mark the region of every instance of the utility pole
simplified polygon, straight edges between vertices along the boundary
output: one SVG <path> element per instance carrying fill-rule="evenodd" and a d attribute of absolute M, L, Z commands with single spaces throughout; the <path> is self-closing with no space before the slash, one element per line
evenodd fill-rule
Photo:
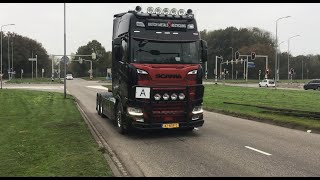
<path fill-rule="evenodd" d="M 32 62 L 32 80 L 33 78 L 33 60 Z M 33 49 L 32 51 L 32 59 L 33 57 Z"/>
<path fill-rule="evenodd" d="M 37 67 L 37 54 L 36 57 L 36 80 L 38 78 L 37 75 L 38 74 Z"/>
<path fill-rule="evenodd" d="M 66 100 L 66 63 L 67 65 L 66 58 L 67 58 L 66 53 L 66 11 L 65 2 L 64 5 L 64 56 L 65 60 L 64 67 L 65 67 L 64 72 L 64 97 Z"/>

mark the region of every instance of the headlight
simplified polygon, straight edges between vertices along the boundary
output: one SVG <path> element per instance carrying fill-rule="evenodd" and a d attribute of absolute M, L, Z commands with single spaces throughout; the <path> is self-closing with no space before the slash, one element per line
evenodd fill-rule
<path fill-rule="evenodd" d="M 188 75 L 191 74 L 197 74 L 197 70 L 191 70 L 193 71 L 189 71 L 188 74 Z"/>
<path fill-rule="evenodd" d="M 173 100 L 176 100 L 178 96 L 174 93 L 171 95 L 171 99 Z"/>
<path fill-rule="evenodd" d="M 185 95 L 182 93 L 179 94 L 179 99 L 181 100 L 185 99 Z"/>
<path fill-rule="evenodd" d="M 133 116 L 143 116 L 143 113 L 141 108 L 132 107 L 128 107 L 127 109 L 129 114 Z"/>
<path fill-rule="evenodd" d="M 166 92 L 163 96 L 164 101 L 165 100 L 168 100 L 169 98 L 169 96 Z"/>
<path fill-rule="evenodd" d="M 137 69 L 137 73 L 140 74 L 148 74 L 148 72 L 140 69 Z"/>
<path fill-rule="evenodd" d="M 187 29 L 194 29 L 194 24 L 188 24 L 187 27 Z"/>
<path fill-rule="evenodd" d="M 155 100 L 160 100 L 161 99 L 161 95 L 159 94 L 155 94 L 154 97 Z"/>
<path fill-rule="evenodd" d="M 193 109 L 192 113 L 195 114 L 203 113 L 203 111 L 202 106 L 195 106 Z"/>

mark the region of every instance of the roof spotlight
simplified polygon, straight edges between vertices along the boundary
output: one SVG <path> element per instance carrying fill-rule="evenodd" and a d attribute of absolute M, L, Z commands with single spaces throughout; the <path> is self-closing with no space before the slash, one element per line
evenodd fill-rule
<path fill-rule="evenodd" d="M 178 12 L 178 16 L 179 15 L 181 16 L 185 14 L 185 10 L 184 9 L 180 9 Z"/>
<path fill-rule="evenodd" d="M 177 15 L 177 10 L 178 9 L 174 8 L 172 9 L 171 10 L 171 14 L 173 15 Z"/>
<path fill-rule="evenodd" d="M 139 12 L 143 9 L 139 6 L 136 6 L 135 11 L 137 12 Z"/>
<path fill-rule="evenodd" d="M 187 12 L 187 14 L 192 14 L 192 10 L 190 9 L 188 9 Z"/>
<path fill-rule="evenodd" d="M 147 9 L 147 13 L 149 13 L 149 14 L 153 13 L 154 9 L 153 7 L 148 7 Z"/>
<path fill-rule="evenodd" d="M 162 9 L 159 7 L 158 7 L 155 9 L 155 13 L 159 15 L 160 14 L 161 14 Z"/>
<path fill-rule="evenodd" d="M 170 11 L 168 8 L 164 8 L 162 12 L 164 15 L 168 15 Z"/>

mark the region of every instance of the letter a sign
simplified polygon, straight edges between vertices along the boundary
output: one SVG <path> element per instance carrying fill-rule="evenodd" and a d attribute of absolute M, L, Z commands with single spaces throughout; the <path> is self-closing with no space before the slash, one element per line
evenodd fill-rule
<path fill-rule="evenodd" d="M 150 88 L 148 87 L 136 87 L 136 92 L 135 97 L 138 98 L 146 99 L 150 99 Z"/>

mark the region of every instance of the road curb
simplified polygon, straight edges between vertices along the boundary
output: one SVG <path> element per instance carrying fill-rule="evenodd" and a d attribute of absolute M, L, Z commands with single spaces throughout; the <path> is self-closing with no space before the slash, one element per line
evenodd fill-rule
<path fill-rule="evenodd" d="M 81 102 L 75 97 L 74 97 L 76 101 L 75 100 L 78 109 L 80 113 L 84 119 L 90 130 L 92 135 L 93 135 L 100 148 L 104 148 L 107 152 L 102 153 L 109 164 L 109 165 L 112 171 L 116 177 L 128 177 L 130 176 L 128 172 L 123 165 L 117 156 L 111 148 L 107 142 L 99 132 L 93 125 L 91 121 L 88 117 L 84 111 L 81 106 Z"/>

